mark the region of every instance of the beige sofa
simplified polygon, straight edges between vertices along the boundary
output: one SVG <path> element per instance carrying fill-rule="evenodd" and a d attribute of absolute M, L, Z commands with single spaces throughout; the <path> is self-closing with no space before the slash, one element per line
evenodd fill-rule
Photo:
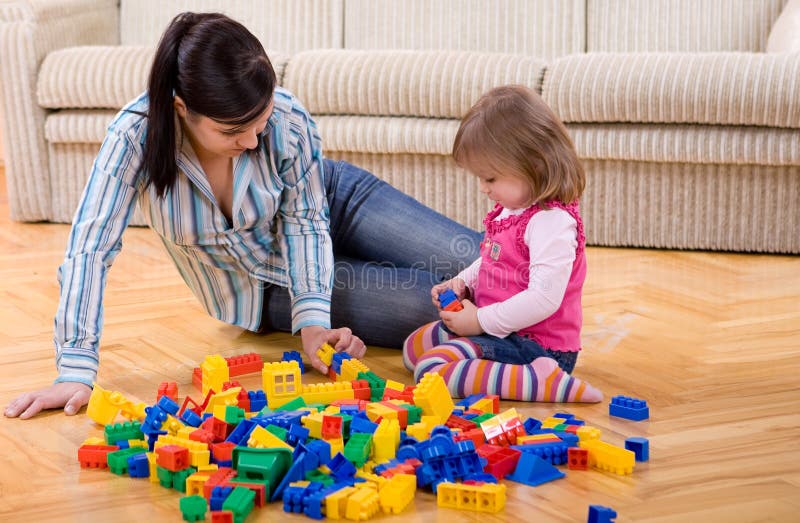
<path fill-rule="evenodd" d="M 242 21 L 262 40 L 276 65 L 281 83 L 298 95 L 317 119 L 327 156 L 347 159 L 365 167 L 429 205 L 476 229 L 488 207 L 472 178 L 456 167 L 448 156 L 460 115 L 489 87 L 506 83 L 524 83 L 537 89 L 568 126 L 587 169 L 588 182 L 583 204 L 588 242 L 598 245 L 800 253 L 800 54 L 764 54 L 769 33 L 787 0 L 183 0 L 166 3 L 156 0 L 0 0 L 0 87 L 4 109 L 6 168 L 12 219 L 24 221 L 70 221 L 105 128 L 117 109 L 144 89 L 153 47 L 170 18 L 182 10 L 220 10 Z"/>

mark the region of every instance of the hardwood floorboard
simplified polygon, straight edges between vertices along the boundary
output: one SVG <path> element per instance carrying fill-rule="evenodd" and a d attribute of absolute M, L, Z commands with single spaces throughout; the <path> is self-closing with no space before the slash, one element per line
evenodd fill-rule
<path fill-rule="evenodd" d="M 628 436 L 649 437 L 651 460 L 624 477 L 597 471 L 567 471 L 567 478 L 533 488 L 509 482 L 507 509 L 495 516 L 437 508 L 433 495 L 419 491 L 412 506 L 395 520 L 446 523 L 485 521 L 585 522 L 589 504 L 607 505 L 618 511 L 617 523 L 800 521 L 800 257 L 790 256 L 600 248 L 587 248 L 588 272 L 584 297 L 584 346 L 575 374 L 603 390 L 607 400 L 597 405 L 528 404 L 503 401 L 503 408 L 515 407 L 522 415 L 540 418 L 568 410 L 603 432 L 603 440 L 620 446 Z M 153 402 L 160 381 L 178 381 L 181 395 L 200 396 L 191 385 L 191 371 L 210 352 L 231 356 L 256 350 L 267 360 L 279 360 L 283 351 L 300 348 L 297 339 L 285 334 L 255 335 L 210 319 L 179 277 L 155 234 L 145 228 L 126 230 L 123 250 L 108 277 L 100 384 L 138 401 Z M 67 418 L 58 410 L 27 421 L 0 418 L 4 465 L 0 469 L 0 521 L 180 522 L 179 493 L 149 483 L 77 466 L 77 448 L 85 438 L 103 434 L 84 414 Z M 52 329 L 58 294 L 56 271 L 62 259 L 69 229 L 66 225 L 10 222 L 4 174 L 0 171 L 0 402 L 4 406 L 21 392 L 48 385 L 55 376 Z M 406 383 L 412 382 L 396 351 L 372 347 L 364 361 L 378 375 Z M 647 399 L 651 420 L 634 422 L 608 417 L 608 399 L 617 393 Z M 305 517 L 284 513 L 279 502 L 255 511 L 246 521 L 310 521 Z M 259 376 L 241 379 L 246 388 L 260 388 Z M 319 377 L 305 376 L 306 381 L 324 381 Z"/>

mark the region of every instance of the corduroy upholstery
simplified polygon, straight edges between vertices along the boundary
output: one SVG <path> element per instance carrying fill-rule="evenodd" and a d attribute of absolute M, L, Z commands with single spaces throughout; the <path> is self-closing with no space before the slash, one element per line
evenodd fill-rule
<path fill-rule="evenodd" d="M 299 96 L 318 123 L 326 156 L 353 161 L 439 211 L 477 229 L 490 204 L 479 192 L 476 180 L 455 166 L 449 155 L 460 117 L 483 92 L 496 85 L 518 82 L 534 88 L 567 124 L 587 171 L 587 188 L 582 203 L 588 243 L 599 245 L 800 253 L 800 67 L 800 54 L 765 54 L 768 32 L 788 0 L 450 0 L 237 0 L 175 0 L 20 0 L 0 3 L 0 90 L 5 116 L 3 134 L 11 216 L 20 221 L 70 221 L 105 129 L 118 109 L 144 89 L 155 44 L 170 18 L 185 10 L 224 12 L 245 23 L 267 47 L 281 83 Z"/>

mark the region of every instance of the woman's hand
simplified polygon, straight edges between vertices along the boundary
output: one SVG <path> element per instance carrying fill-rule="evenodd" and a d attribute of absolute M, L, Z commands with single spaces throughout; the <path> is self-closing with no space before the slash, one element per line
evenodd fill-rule
<path fill-rule="evenodd" d="M 459 300 L 463 299 L 467 296 L 468 290 L 464 280 L 458 277 L 451 279 L 433 286 L 431 290 L 431 296 L 433 304 L 441 311 L 441 308 L 438 297 L 443 292 L 448 289 L 453 290 Z"/>
<path fill-rule="evenodd" d="M 479 322 L 477 313 L 478 309 L 471 301 L 465 299 L 461 301 L 464 310 L 456 312 L 442 310 L 439 314 L 443 322 L 448 329 L 460 336 L 476 336 L 484 333 L 484 332 Z"/>
<path fill-rule="evenodd" d="M 327 375 L 328 371 L 328 367 L 323 363 L 317 355 L 317 350 L 325 343 L 332 345 L 337 352 L 345 352 L 354 358 L 359 359 L 363 357 L 366 351 L 366 346 L 361 339 L 354 335 L 350 329 L 346 327 L 335 329 L 328 329 L 318 326 L 310 326 L 301 329 L 301 335 L 303 350 L 309 358 L 313 367 L 320 372 Z"/>
<path fill-rule="evenodd" d="M 73 382 L 60 382 L 43 389 L 21 395 L 12 401 L 6 408 L 3 414 L 7 417 L 18 417 L 22 419 L 28 419 L 43 410 L 64 407 L 64 412 L 68 415 L 75 415 L 81 407 L 88 403 L 91 393 L 91 388 L 83 383 Z"/>

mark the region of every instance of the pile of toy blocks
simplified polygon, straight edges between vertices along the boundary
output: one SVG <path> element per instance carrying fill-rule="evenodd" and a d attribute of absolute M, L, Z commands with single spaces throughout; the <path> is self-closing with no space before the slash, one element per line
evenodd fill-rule
<path fill-rule="evenodd" d="M 104 437 L 88 438 L 77 452 L 82 467 L 108 468 L 114 474 L 143 478 L 186 494 L 179 501 L 185 521 L 202 521 L 210 510 L 211 522 L 241 523 L 254 508 L 282 499 L 284 511 L 302 513 L 313 518 L 365 520 L 381 512 L 399 514 L 413 501 L 417 488 L 436 493 L 438 506 L 488 512 L 502 511 L 506 497 L 504 479 L 535 486 L 565 476 L 557 464 L 581 471 L 593 467 L 618 474 L 630 474 L 634 466 L 634 452 L 600 441 L 600 432 L 569 414 L 557 414 L 544 420 L 522 419 L 513 408 L 500 413 L 497 396 L 474 395 L 454 403 L 441 376 L 427 373 L 415 387 L 377 377 L 361 362 L 324 346 L 318 354 L 331 369 L 331 383 L 302 385 L 302 360 L 297 353 L 285 353 L 283 362 L 264 362 L 254 353 L 227 359 L 210 355 L 193 375 L 205 399 L 199 404 L 187 396 L 179 406 L 175 383 L 161 384 L 155 404 L 133 403 L 122 395 L 95 385 L 86 414 L 104 427 Z M 263 390 L 245 391 L 233 377 L 261 371 Z M 129 421 L 116 422 L 120 414 Z"/>

